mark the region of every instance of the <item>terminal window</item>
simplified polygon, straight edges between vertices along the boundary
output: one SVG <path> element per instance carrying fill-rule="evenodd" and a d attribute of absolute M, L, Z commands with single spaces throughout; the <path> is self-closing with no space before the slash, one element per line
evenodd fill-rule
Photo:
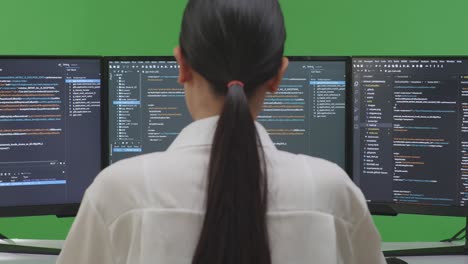
<path fill-rule="evenodd" d="M 291 61 L 277 93 L 267 95 L 263 110 L 258 117 L 258 121 L 265 127 L 278 149 L 292 152 L 317 156 L 334 161 L 344 168 L 346 65 L 346 61 Z M 116 60 L 109 62 L 109 96 L 110 129 L 109 133 L 110 163 L 139 154 L 166 150 L 181 130 L 192 121 L 185 104 L 183 87 L 177 81 L 179 68 L 175 61 L 126 61 Z"/>

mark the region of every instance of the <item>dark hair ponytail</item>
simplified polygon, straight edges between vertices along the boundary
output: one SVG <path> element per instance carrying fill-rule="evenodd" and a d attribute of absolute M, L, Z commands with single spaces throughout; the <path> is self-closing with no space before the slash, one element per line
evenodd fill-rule
<path fill-rule="evenodd" d="M 260 166 L 260 158 L 257 146 L 257 136 L 254 121 L 251 114 L 247 98 L 241 86 L 235 85 L 230 88 L 227 94 L 223 111 L 219 119 L 213 142 L 208 177 L 208 190 L 205 220 L 200 239 L 193 261 L 194 264 L 209 263 L 224 264 L 257 263 L 262 264 L 271 263 L 266 223 L 266 210 L 267 206 L 266 191 L 266 178 Z"/>
<path fill-rule="evenodd" d="M 224 97 L 224 106 L 215 132 L 209 165 L 206 212 L 198 244 L 195 251 L 192 264 L 271 264 L 271 258 L 266 218 L 268 193 L 265 160 L 255 124 L 249 105 L 249 97 L 253 95 L 258 87 L 276 75 L 280 69 L 284 49 L 285 33 L 283 16 L 277 0 L 189 0 L 184 14 L 180 39 L 180 44 L 184 57 L 191 67 L 211 83 L 214 92 Z M 246 85 L 235 84 L 228 88 L 228 83 L 234 80 L 241 81 Z"/>

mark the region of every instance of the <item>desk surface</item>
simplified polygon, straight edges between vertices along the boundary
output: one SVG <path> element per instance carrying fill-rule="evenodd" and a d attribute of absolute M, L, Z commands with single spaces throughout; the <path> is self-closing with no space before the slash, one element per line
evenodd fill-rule
<path fill-rule="evenodd" d="M 19 264 L 55 264 L 57 257 L 55 256 L 30 255 L 22 254 L 0 253 L 0 263 Z M 411 264 L 468 264 L 468 256 L 433 256 L 429 257 L 407 257 L 401 258 Z M 442 247 L 443 246 L 457 245 L 458 244 L 444 243 L 426 243 L 413 242 L 409 243 L 383 243 L 383 250 L 391 250 L 413 248 Z M 26 240 L 14 239 L 12 242 L 23 245 L 47 247 L 60 248 L 64 241 L 46 240 Z"/>
<path fill-rule="evenodd" d="M 401 257 L 400 259 L 404 260 L 410 264 L 468 264 L 468 256 L 431 256 L 423 257 Z M 385 250 L 398 250 L 403 249 L 426 248 L 439 247 L 454 246 L 458 246 L 463 244 L 461 243 L 451 243 L 429 242 L 395 242 L 391 243 L 383 243 L 382 247 L 384 251 Z"/>
<path fill-rule="evenodd" d="M 56 260 L 57 260 L 57 256 L 38 255 L 22 254 L 0 253 L 0 263 L 19 264 L 55 264 Z M 32 240 L 14 239 L 10 241 L 16 244 L 32 246 L 36 246 L 56 248 L 61 248 L 64 241 L 50 240 Z M 1 243 L 5 242 L 0 242 Z"/>

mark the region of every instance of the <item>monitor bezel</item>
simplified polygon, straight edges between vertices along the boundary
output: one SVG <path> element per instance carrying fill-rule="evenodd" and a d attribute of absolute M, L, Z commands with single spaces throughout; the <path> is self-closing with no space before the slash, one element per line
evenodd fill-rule
<path fill-rule="evenodd" d="M 306 56 L 284 55 L 291 61 L 337 61 L 345 63 L 346 84 L 345 105 L 349 105 L 350 101 L 349 91 L 351 90 L 351 57 L 347 56 Z M 109 75 L 108 67 L 110 61 L 133 61 L 137 60 L 152 61 L 158 60 L 163 61 L 176 61 L 175 56 L 105 56 L 103 62 L 103 82 L 108 89 L 108 73 Z M 106 145 L 103 147 L 105 166 L 110 166 L 110 148 L 108 143 L 109 127 L 108 113 L 109 109 L 108 100 L 107 100 L 103 109 L 106 113 L 105 115 L 107 119 L 103 120 L 106 122 L 104 126 L 106 131 L 104 141 Z M 345 132 L 345 148 L 344 152 L 345 168 L 344 168 L 347 172 L 350 165 L 347 156 L 349 146 L 348 142 L 353 137 L 349 137 Z M 352 125 L 347 117 L 350 115 L 349 108 L 345 106 L 345 131 L 348 131 L 348 126 Z"/>
<path fill-rule="evenodd" d="M 55 215 L 58 217 L 72 217 L 76 215 L 80 206 L 80 202 L 76 203 L 50 204 L 25 205 L 15 206 L 16 205 L 6 206 L 0 206 L 0 217 L 9 217 L 32 216 L 51 215 Z M 98 60 L 101 73 L 100 80 L 101 78 L 101 109 L 103 109 L 103 104 L 106 100 L 107 88 L 104 84 L 103 67 L 103 60 L 102 56 L 94 55 L 0 55 L 0 60 L 5 59 L 33 59 L 31 60 L 39 59 L 55 59 Z M 104 134 L 105 130 L 101 124 L 101 134 L 100 138 L 101 142 L 101 149 L 103 145 Z M 104 163 L 105 157 L 101 151 L 100 155 L 101 163 L 101 171 L 104 167 Z M 101 110 L 101 121 L 103 113 Z"/>
<path fill-rule="evenodd" d="M 401 213 L 404 214 L 432 215 L 437 216 L 443 216 L 468 217 L 468 207 L 454 206 L 420 205 L 375 201 L 369 201 L 367 203 L 371 213 L 375 215 L 389 215 L 394 216 Z M 364 56 L 352 56 L 350 60 L 350 74 L 351 86 L 349 90 L 349 104 L 347 104 L 348 111 L 348 124 L 346 133 L 348 137 L 347 160 L 348 165 L 347 170 L 352 179 L 354 178 L 353 171 L 353 165 L 354 155 L 353 150 L 354 141 L 353 116 L 352 112 L 354 107 L 353 100 L 354 100 L 353 85 L 354 78 L 353 71 L 353 64 L 354 60 L 359 59 L 417 59 L 452 60 L 457 59 L 468 60 L 468 56 L 444 55 L 400 55 L 402 56 L 394 55 L 381 55 L 373 56 L 368 55 Z"/>

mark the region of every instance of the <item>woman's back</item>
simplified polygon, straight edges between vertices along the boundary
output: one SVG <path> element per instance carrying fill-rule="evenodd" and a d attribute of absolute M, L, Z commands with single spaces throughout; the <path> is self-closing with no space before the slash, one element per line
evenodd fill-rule
<path fill-rule="evenodd" d="M 119 162 L 101 173 L 86 194 L 79 214 L 87 217 L 77 218 L 61 257 L 68 264 L 74 259 L 78 263 L 112 263 L 145 264 L 153 263 L 176 264 L 191 264 L 203 222 L 207 181 L 206 177 L 210 156 L 212 140 L 218 116 L 197 121 L 186 127 L 166 152 L 149 154 Z M 380 239 L 372 223 L 362 194 L 337 165 L 321 159 L 278 151 L 263 128 L 257 122 L 257 128 L 265 153 L 269 186 L 267 221 L 273 264 L 337 263 L 384 263 L 380 248 Z M 98 246 L 86 247 L 87 243 Z M 244 246 L 241 240 L 237 246 Z"/>
<path fill-rule="evenodd" d="M 373 225 L 363 196 L 340 168 L 326 161 L 277 151 L 264 129 L 253 121 L 261 111 L 266 94 L 276 92 L 289 62 L 283 55 L 286 33 L 283 16 L 278 0 L 189 0 L 183 16 L 179 45 L 173 52 L 179 64 L 179 82 L 184 84 L 185 97 L 189 111 L 196 122 L 184 129 L 166 152 L 151 154 L 119 162 L 102 172 L 88 190 L 59 261 L 68 264 L 75 263 L 182 264 L 304 264 L 314 263 L 327 264 L 337 263 L 376 264 L 384 262 L 379 246 L 379 237 Z"/>

